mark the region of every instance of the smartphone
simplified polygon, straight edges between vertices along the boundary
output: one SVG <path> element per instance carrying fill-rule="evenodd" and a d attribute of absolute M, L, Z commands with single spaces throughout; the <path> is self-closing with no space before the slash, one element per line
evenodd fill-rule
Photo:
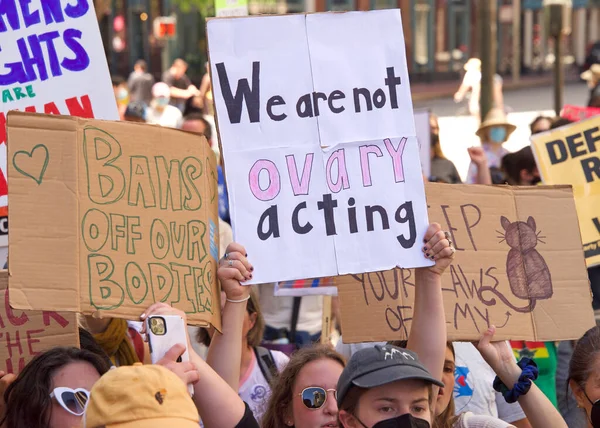
<path fill-rule="evenodd" d="M 162 359 L 169 350 L 176 344 L 183 344 L 186 348 L 184 353 L 179 357 L 178 362 L 189 362 L 189 352 L 187 342 L 187 327 L 181 317 L 176 315 L 158 315 L 148 317 L 146 328 L 152 363 L 155 364 Z M 193 389 L 192 385 L 188 385 L 189 395 L 193 395 Z"/>

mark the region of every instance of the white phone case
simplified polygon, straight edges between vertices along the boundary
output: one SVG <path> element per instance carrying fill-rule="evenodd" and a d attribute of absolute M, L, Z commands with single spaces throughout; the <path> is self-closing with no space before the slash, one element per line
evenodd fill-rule
<path fill-rule="evenodd" d="M 185 352 L 181 355 L 181 362 L 189 362 L 189 353 L 187 343 L 187 335 L 186 333 L 187 327 L 181 317 L 176 315 L 158 315 L 156 316 L 150 316 L 146 321 L 146 328 L 151 355 L 151 360 L 154 365 L 162 359 L 169 350 L 176 344 L 183 344 L 186 348 Z M 166 330 L 165 335 L 157 335 L 153 333 L 150 327 L 150 323 L 153 318 L 160 318 L 164 319 Z M 188 385 L 189 394 L 193 396 L 193 389 L 192 385 Z"/>

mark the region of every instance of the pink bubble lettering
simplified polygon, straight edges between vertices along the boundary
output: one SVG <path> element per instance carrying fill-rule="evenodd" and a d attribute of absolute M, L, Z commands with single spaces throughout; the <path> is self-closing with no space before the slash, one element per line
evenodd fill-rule
<path fill-rule="evenodd" d="M 269 201 L 275 198 L 279 193 L 281 188 L 280 175 L 276 165 L 272 161 L 261 159 L 254 164 L 250 170 L 249 177 L 249 183 L 252 194 L 258 199 L 262 201 Z M 269 180 L 268 186 L 264 189 L 261 188 L 259 180 L 259 176 L 263 170 L 267 172 Z"/>
<path fill-rule="evenodd" d="M 369 187 L 372 185 L 370 165 L 368 155 L 372 153 L 378 157 L 382 157 L 383 153 L 379 147 L 375 145 L 368 145 L 364 146 L 360 146 L 360 160 L 362 175 L 363 187 Z"/>
<path fill-rule="evenodd" d="M 386 146 L 388 152 L 392 159 L 395 181 L 396 183 L 400 182 L 404 182 L 404 176 L 402 156 L 408 138 L 403 137 L 400 141 L 397 149 L 395 149 L 390 139 L 385 139 L 384 142 Z"/>
<path fill-rule="evenodd" d="M 299 178 L 296 164 L 295 155 L 290 155 L 286 156 L 286 160 L 288 169 L 289 176 L 293 191 L 295 196 L 302 195 L 309 195 L 310 180 L 314 155 L 313 153 L 309 153 L 305 156 L 305 160 L 301 178 Z"/>
<path fill-rule="evenodd" d="M 344 149 L 338 149 L 332 153 L 328 159 L 326 167 L 326 177 L 328 186 L 331 192 L 336 193 L 340 192 L 343 189 L 347 189 L 350 187 L 349 182 L 345 159 L 345 153 Z M 337 162 L 337 179 L 334 183 L 331 175 L 334 162 Z"/>

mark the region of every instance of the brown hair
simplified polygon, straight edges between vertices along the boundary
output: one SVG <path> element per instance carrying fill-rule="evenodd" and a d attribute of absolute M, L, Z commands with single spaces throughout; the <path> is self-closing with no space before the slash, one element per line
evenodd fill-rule
<path fill-rule="evenodd" d="M 450 394 L 450 400 L 448 405 L 444 411 L 439 415 L 434 415 L 433 428 L 452 428 L 456 422 L 459 416 L 455 416 L 455 404 L 453 394 L 453 385 L 449 392 Z M 447 348 L 450 349 L 453 356 L 455 359 L 455 351 L 452 342 L 447 342 Z M 435 405 L 434 410 L 435 412 Z"/>
<path fill-rule="evenodd" d="M 264 335 L 265 323 L 260 307 L 258 297 L 254 289 L 250 288 L 250 298 L 247 303 L 247 311 L 249 315 L 256 314 L 256 319 L 254 325 L 247 334 L 248 346 L 253 347 L 259 346 L 262 341 L 263 335 Z M 208 347 L 211 341 L 207 328 L 199 328 L 196 337 L 196 341 Z"/>
<path fill-rule="evenodd" d="M 569 366 L 569 376 L 568 380 L 572 380 L 583 389 L 591 374 L 594 363 L 600 352 L 600 327 L 596 326 L 587 331 L 577 343 L 574 349 Z"/>
<path fill-rule="evenodd" d="M 329 345 L 314 345 L 295 352 L 283 371 L 279 375 L 273 388 L 266 412 L 262 420 L 262 428 L 278 428 L 285 427 L 286 414 L 290 409 L 295 381 L 301 370 L 307 364 L 322 359 L 329 359 L 339 363 L 344 368 L 346 364 L 344 357 L 331 348 Z"/>

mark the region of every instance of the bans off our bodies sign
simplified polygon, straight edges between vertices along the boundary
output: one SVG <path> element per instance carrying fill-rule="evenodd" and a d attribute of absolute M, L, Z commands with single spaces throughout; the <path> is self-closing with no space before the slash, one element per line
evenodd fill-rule
<path fill-rule="evenodd" d="M 211 324 L 220 327 L 220 308 L 216 274 L 218 254 L 217 179 L 215 158 L 204 137 L 150 125 L 121 122 L 108 122 L 13 112 L 8 115 L 9 153 L 9 181 L 11 188 L 11 228 L 9 254 L 11 262 L 9 283 L 11 306 L 21 309 L 57 310 L 137 319 L 146 308 L 156 302 L 165 302 L 187 313 L 190 324 Z"/>
<path fill-rule="evenodd" d="M 427 215 L 406 63 L 400 10 L 361 13 L 299 15 L 211 20 L 208 24 L 209 47 L 216 108 L 230 194 L 235 239 L 246 247 L 256 269 L 252 283 L 259 283 L 331 276 L 392 268 L 398 264 L 415 267 L 431 264 L 419 250 L 427 225 Z"/>

